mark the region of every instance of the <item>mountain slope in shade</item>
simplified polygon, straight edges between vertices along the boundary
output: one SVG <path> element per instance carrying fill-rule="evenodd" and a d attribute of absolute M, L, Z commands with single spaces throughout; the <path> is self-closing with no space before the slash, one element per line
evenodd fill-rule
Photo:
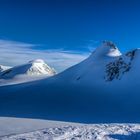
<path fill-rule="evenodd" d="M 0 92 L 2 93 L 0 96 L 0 115 L 11 116 L 42 118 L 44 119 L 82 122 L 90 123 L 105 122 L 109 123 L 110 122 L 140 122 L 140 113 L 139 108 L 140 104 L 139 99 L 140 101 L 140 76 L 139 72 L 140 68 L 140 50 L 136 49 L 125 54 L 121 54 L 117 47 L 111 42 L 103 42 L 103 44 L 94 51 L 87 59 L 76 65 L 68 69 L 61 73 L 46 79 L 44 79 L 28 83 L 19 85 L 0 87 Z M 7 97 L 13 98 L 7 102 Z M 8 107 L 8 111 L 4 109 Z"/>
<path fill-rule="evenodd" d="M 1 78 L 12 78 L 16 76 L 22 75 L 23 77 L 23 75 L 32 76 L 44 75 L 51 76 L 55 74 L 56 74 L 55 70 L 46 64 L 43 60 L 39 59 L 31 61 L 30 60 L 27 64 L 19 65 L 21 66 L 16 66 L 7 70 L 3 71 L 1 75 Z"/>

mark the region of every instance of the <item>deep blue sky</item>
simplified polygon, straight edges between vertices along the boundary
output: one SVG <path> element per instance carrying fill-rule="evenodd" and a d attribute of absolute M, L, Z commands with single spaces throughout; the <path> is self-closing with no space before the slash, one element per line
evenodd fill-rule
<path fill-rule="evenodd" d="M 67 50 L 85 50 L 87 46 L 95 47 L 96 41 L 109 40 L 113 41 L 123 50 L 140 47 L 140 0 L 0 0 L 0 39 L 5 39 L 18 41 L 36 44 L 43 44 L 37 48 L 39 49 L 43 48 L 48 49 L 56 49 L 63 48 Z"/>

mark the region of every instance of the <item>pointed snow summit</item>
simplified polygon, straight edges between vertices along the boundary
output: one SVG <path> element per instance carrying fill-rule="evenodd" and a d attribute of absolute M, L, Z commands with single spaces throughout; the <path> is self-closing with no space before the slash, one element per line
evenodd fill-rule
<path fill-rule="evenodd" d="M 101 45 L 102 46 L 100 46 L 97 48 L 96 49 L 92 54 L 92 56 L 98 58 L 98 59 L 104 57 L 108 57 L 106 56 L 111 57 L 117 57 L 121 55 L 121 53 L 113 42 L 109 41 L 103 41 Z"/>
<path fill-rule="evenodd" d="M 22 75 L 33 76 L 44 75 L 51 76 L 55 74 L 56 74 L 55 70 L 49 66 L 41 59 L 35 59 L 37 60 L 30 61 L 26 64 L 20 65 L 21 66 L 16 66 L 7 70 L 3 71 L 1 75 L 1 78 L 12 78 L 16 76 Z"/>
<path fill-rule="evenodd" d="M 2 72 L 12 67 L 0 65 L 0 72 Z"/>
<path fill-rule="evenodd" d="M 27 74 L 32 75 L 40 75 L 45 74 L 49 76 L 51 76 L 57 73 L 56 72 L 56 71 L 47 64 L 43 61 L 45 60 L 40 59 L 36 59 L 36 60 L 29 61 L 29 65 L 30 65 L 32 66 L 28 69 Z"/>

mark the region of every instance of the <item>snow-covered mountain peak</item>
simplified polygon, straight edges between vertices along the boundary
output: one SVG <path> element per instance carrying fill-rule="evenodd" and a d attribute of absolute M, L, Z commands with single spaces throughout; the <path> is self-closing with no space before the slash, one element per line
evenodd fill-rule
<path fill-rule="evenodd" d="M 10 78 L 20 75 L 36 76 L 40 75 L 44 75 L 51 76 L 55 74 L 56 74 L 55 70 L 49 66 L 49 65 L 44 62 L 45 61 L 41 59 L 37 59 L 35 60 L 29 61 L 28 63 L 18 66 L 16 66 L 7 70 L 3 71 L 1 75 L 2 78 Z"/>
<path fill-rule="evenodd" d="M 12 67 L 0 65 L 0 72 L 1 72 L 10 68 Z"/>
<path fill-rule="evenodd" d="M 109 41 L 103 41 L 101 45 L 98 47 L 96 49 L 93 53 L 92 56 L 99 58 L 108 56 L 109 57 L 117 57 L 121 55 L 121 53 L 113 42 Z"/>
<path fill-rule="evenodd" d="M 31 66 L 27 72 L 27 74 L 32 75 L 36 74 L 35 75 L 37 74 L 38 75 L 46 74 L 50 76 L 51 75 L 52 75 L 56 74 L 55 70 L 52 68 L 46 63 L 45 62 L 44 60 L 40 59 L 34 59 L 36 60 L 29 61 L 29 65 L 31 65 Z"/>

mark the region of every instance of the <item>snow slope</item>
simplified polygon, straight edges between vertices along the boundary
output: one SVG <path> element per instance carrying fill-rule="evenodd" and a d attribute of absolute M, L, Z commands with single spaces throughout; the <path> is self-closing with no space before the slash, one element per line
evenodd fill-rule
<path fill-rule="evenodd" d="M 140 125 L 138 124 L 95 124 L 93 125 L 87 125 L 75 126 L 71 125 L 48 128 L 40 130 L 16 135 L 12 135 L 3 137 L 1 137 L 1 140 L 22 140 L 38 140 L 36 139 L 43 140 L 139 140 L 140 138 Z"/>
<path fill-rule="evenodd" d="M 140 103 L 140 97 L 139 93 L 140 89 L 140 73 L 139 75 L 140 66 L 139 62 L 140 58 L 140 50 L 138 49 L 133 50 L 125 54 L 121 54 L 117 47 L 111 42 L 104 41 L 102 45 L 97 48 L 87 59 L 80 63 L 68 69 L 61 73 L 46 79 L 42 79 L 37 81 L 27 83 L 8 86 L 0 86 L 0 116 L 12 116 L 30 118 L 36 118 L 54 120 L 68 121 L 72 122 L 99 123 L 130 123 L 128 122 L 135 123 L 140 122 L 140 113 L 139 109 Z"/>
<path fill-rule="evenodd" d="M 1 137 L 6 136 L 15 135 L 23 133 L 25 133 L 38 130 L 46 128 L 58 127 L 62 127 L 70 125 L 75 126 L 80 126 L 84 124 L 72 123 L 65 122 L 53 121 L 37 119 L 18 118 L 14 117 L 0 117 L 0 140 L 1 138 Z"/>

